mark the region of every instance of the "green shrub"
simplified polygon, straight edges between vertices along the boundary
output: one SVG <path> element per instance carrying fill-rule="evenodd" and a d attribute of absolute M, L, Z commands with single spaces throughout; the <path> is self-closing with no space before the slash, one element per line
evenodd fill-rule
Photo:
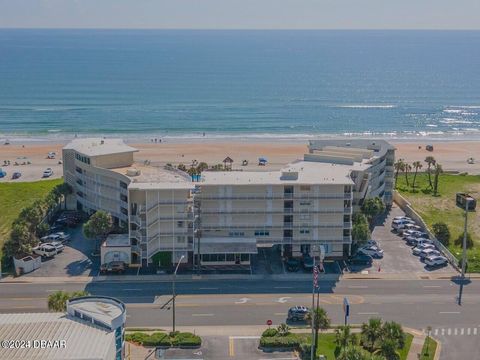
<path fill-rule="evenodd" d="M 447 224 L 443 222 L 437 222 L 432 225 L 432 229 L 436 238 L 445 246 L 448 246 L 451 234 Z"/>
<path fill-rule="evenodd" d="M 467 232 L 467 238 L 466 245 L 467 249 L 469 249 L 473 248 L 474 245 L 473 240 L 470 234 L 470 233 Z M 455 241 L 454 243 L 456 246 L 463 247 L 463 243 L 464 233 L 462 232 Z"/>
<path fill-rule="evenodd" d="M 136 333 L 128 334 L 125 336 L 125 340 L 128 341 L 140 344 L 143 344 L 146 339 L 149 338 L 149 335 L 141 332 L 134 332 Z"/>
<path fill-rule="evenodd" d="M 171 344 L 170 338 L 164 333 L 159 332 L 155 332 L 145 339 L 143 343 L 144 346 L 170 346 Z"/>
<path fill-rule="evenodd" d="M 297 348 L 300 346 L 301 340 L 296 334 L 290 334 L 285 336 L 263 337 L 260 340 L 260 346 L 264 347 L 283 348 Z"/>
<path fill-rule="evenodd" d="M 262 334 L 262 337 L 272 337 L 277 335 L 278 333 L 278 331 L 274 328 L 270 328 L 266 329 Z"/>
<path fill-rule="evenodd" d="M 179 333 L 176 337 L 172 339 L 172 345 L 177 346 L 200 346 L 201 344 L 201 338 L 198 336 L 191 333 L 186 332 L 184 333 Z"/>

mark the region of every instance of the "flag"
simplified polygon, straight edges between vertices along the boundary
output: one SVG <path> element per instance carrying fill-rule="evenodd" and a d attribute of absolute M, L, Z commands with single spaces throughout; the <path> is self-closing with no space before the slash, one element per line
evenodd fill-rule
<path fill-rule="evenodd" d="M 318 284 L 318 277 L 319 271 L 318 266 L 314 266 L 313 273 L 313 284 L 314 288 L 318 288 L 319 287 Z"/>

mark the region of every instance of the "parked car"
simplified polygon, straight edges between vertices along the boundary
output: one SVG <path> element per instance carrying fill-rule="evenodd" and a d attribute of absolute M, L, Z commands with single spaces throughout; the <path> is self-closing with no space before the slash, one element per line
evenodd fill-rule
<path fill-rule="evenodd" d="M 412 246 L 416 246 L 420 244 L 433 244 L 433 241 L 426 238 L 419 238 L 411 236 L 409 237 L 407 237 L 406 241 L 408 245 Z"/>
<path fill-rule="evenodd" d="M 448 259 L 442 256 L 432 256 L 430 257 L 425 258 L 424 263 L 429 267 L 436 267 L 447 266 L 448 264 Z"/>
<path fill-rule="evenodd" d="M 412 253 L 413 255 L 418 256 L 419 256 L 421 252 L 427 249 L 435 249 L 435 246 L 431 244 L 423 244 L 418 246 L 414 248 L 413 247 Z"/>
<path fill-rule="evenodd" d="M 64 245 L 59 241 L 52 241 L 54 242 L 50 242 L 43 244 L 46 245 L 50 245 L 54 247 L 57 251 L 57 254 L 63 251 L 64 249 Z"/>
<path fill-rule="evenodd" d="M 393 221 L 398 220 L 413 220 L 409 217 L 405 216 L 397 216 L 393 218 Z"/>
<path fill-rule="evenodd" d="M 43 177 L 45 178 L 49 177 L 53 175 L 53 170 L 50 168 L 46 168 L 48 169 L 45 169 L 43 173 Z"/>
<path fill-rule="evenodd" d="M 48 159 L 55 159 L 56 155 L 56 153 L 54 152 L 49 152 L 47 156 Z"/>
<path fill-rule="evenodd" d="M 297 306 L 290 308 L 288 311 L 287 320 L 292 321 L 305 321 L 308 313 L 309 313 L 309 308 L 308 308 L 304 306 Z"/>
<path fill-rule="evenodd" d="M 384 251 L 377 246 L 368 246 L 366 247 L 362 247 L 358 249 L 358 253 L 371 256 L 372 258 L 377 259 L 383 258 L 383 255 Z"/>
<path fill-rule="evenodd" d="M 314 264 L 314 259 L 309 255 L 304 255 L 302 262 L 303 268 L 308 271 L 312 271 Z"/>
<path fill-rule="evenodd" d="M 400 220 L 394 220 L 392 223 L 392 229 L 398 232 L 402 229 L 408 224 L 414 224 L 414 221 L 409 219 L 404 219 Z"/>
<path fill-rule="evenodd" d="M 104 264 L 102 264 L 100 268 L 100 272 L 103 274 L 111 272 L 121 274 L 125 272 L 125 267 L 126 269 L 125 263 L 121 261 L 114 261 Z"/>
<path fill-rule="evenodd" d="M 21 177 L 22 176 L 21 172 L 16 171 L 16 172 L 13 173 L 11 178 L 13 179 L 17 179 Z"/>
<path fill-rule="evenodd" d="M 421 260 L 422 260 L 428 257 L 435 256 L 440 256 L 442 255 L 438 250 L 434 249 L 426 249 L 422 251 L 421 251 L 419 255 Z"/>
<path fill-rule="evenodd" d="M 416 238 L 428 238 L 429 237 L 427 233 L 425 232 L 414 230 L 404 230 L 402 234 L 403 239 L 407 239 L 410 236 L 412 236 Z"/>
<path fill-rule="evenodd" d="M 378 246 L 378 245 L 377 241 L 376 241 L 372 239 L 370 240 L 368 240 L 365 244 L 364 246 Z"/>
<path fill-rule="evenodd" d="M 59 235 L 55 234 L 51 234 L 46 236 L 45 236 L 40 239 L 40 240 L 42 243 L 46 243 L 54 241 L 61 241 L 61 239 Z"/>
<path fill-rule="evenodd" d="M 62 242 L 66 242 L 70 240 L 70 235 L 64 232 L 57 232 L 52 235 L 56 235 L 58 236 L 60 241 Z"/>
<path fill-rule="evenodd" d="M 41 256 L 45 258 L 53 257 L 57 254 L 57 250 L 54 246 L 47 244 L 42 244 L 35 247 L 32 250 L 33 253 Z"/>
<path fill-rule="evenodd" d="M 421 231 L 422 229 L 421 227 L 415 224 L 409 223 L 407 223 L 402 230 L 403 231 L 412 230 L 417 231 Z"/>
<path fill-rule="evenodd" d="M 298 271 L 300 263 L 299 260 L 298 260 L 294 258 L 290 258 L 286 261 L 286 265 L 287 271 L 291 272 L 295 272 Z"/>
<path fill-rule="evenodd" d="M 359 253 L 357 253 L 357 254 L 349 259 L 350 264 L 355 265 L 370 265 L 373 263 L 373 259 L 371 256 Z"/>

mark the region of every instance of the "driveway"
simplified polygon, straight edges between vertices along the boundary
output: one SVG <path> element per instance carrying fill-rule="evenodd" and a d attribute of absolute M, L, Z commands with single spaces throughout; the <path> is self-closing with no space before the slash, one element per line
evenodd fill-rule
<path fill-rule="evenodd" d="M 65 244 L 65 250 L 51 259 L 42 260 L 42 266 L 38 269 L 25 275 L 27 277 L 54 277 L 77 276 L 90 276 L 97 275 L 100 260 L 99 257 L 92 257 L 91 255 L 95 247 L 95 242 L 84 237 L 82 233 L 82 225 L 75 228 L 64 230 L 71 235 L 70 241 Z"/>
<path fill-rule="evenodd" d="M 384 250 L 384 259 L 374 260 L 372 271 L 384 273 L 398 273 L 402 274 L 409 273 L 450 273 L 456 271 L 449 265 L 446 267 L 435 269 L 426 269 L 425 264 L 420 261 L 419 257 L 412 255 L 412 248 L 403 240 L 401 236 L 391 231 L 391 224 L 394 217 L 405 215 L 403 211 L 394 203 L 391 210 L 386 217 L 378 220 L 375 228 L 372 234 L 372 239 L 376 240 L 381 248 Z"/>

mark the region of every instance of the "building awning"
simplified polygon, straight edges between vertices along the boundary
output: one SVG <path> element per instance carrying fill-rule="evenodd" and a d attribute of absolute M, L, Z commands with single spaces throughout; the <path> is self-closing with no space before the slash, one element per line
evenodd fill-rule
<path fill-rule="evenodd" d="M 257 244 L 255 238 L 229 237 L 212 237 L 208 238 L 200 238 L 200 254 L 257 254 Z M 195 241 L 195 254 L 199 253 L 198 252 L 198 245 Z"/>

